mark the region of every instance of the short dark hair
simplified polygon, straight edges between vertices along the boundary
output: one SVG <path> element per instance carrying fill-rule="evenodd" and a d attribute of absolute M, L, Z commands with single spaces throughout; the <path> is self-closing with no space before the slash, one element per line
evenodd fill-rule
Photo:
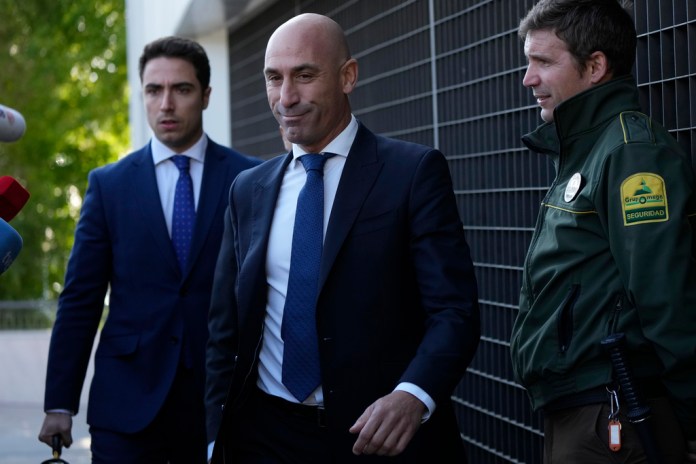
<path fill-rule="evenodd" d="M 636 44 L 636 30 L 631 16 L 618 0 L 541 0 L 535 4 L 521 21 L 519 28 L 519 35 L 524 41 L 529 31 L 544 30 L 552 30 L 559 38 L 565 42 L 580 72 L 592 53 L 600 51 L 606 55 L 609 69 L 615 77 L 630 74 L 635 60 Z"/>
<path fill-rule="evenodd" d="M 169 36 L 161 38 L 153 41 L 145 46 L 139 61 L 139 73 L 141 81 L 147 62 L 153 59 L 161 57 L 178 58 L 185 60 L 192 64 L 195 70 L 197 78 L 203 90 L 209 87 L 211 74 L 209 61 L 206 52 L 200 44 L 192 40 L 180 37 Z"/>

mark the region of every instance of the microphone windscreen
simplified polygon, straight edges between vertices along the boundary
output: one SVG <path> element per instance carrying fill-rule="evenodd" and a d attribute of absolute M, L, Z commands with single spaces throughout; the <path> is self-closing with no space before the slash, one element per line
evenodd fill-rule
<path fill-rule="evenodd" d="M 0 179 L 0 218 L 6 221 L 12 220 L 28 201 L 30 195 L 28 191 L 12 177 L 8 176 L 2 176 Z"/>
<path fill-rule="evenodd" d="M 22 137 L 26 129 L 26 124 L 23 116 L 17 111 L 5 106 L 0 105 L 0 141 L 5 142 L 14 142 Z"/>
<path fill-rule="evenodd" d="M 22 239 L 18 232 L 5 221 L 0 218 L 0 274 L 4 273 L 11 265 L 21 250 L 23 245 Z"/>

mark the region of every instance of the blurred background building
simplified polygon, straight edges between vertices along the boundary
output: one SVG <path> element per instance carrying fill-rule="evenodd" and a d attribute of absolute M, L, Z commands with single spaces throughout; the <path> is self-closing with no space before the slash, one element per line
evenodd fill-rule
<path fill-rule="evenodd" d="M 262 72 L 266 39 L 279 24 L 302 11 L 329 15 L 343 26 L 360 69 L 359 83 L 351 98 L 355 115 L 376 133 L 439 147 L 448 158 L 461 215 L 474 258 L 479 281 L 483 331 L 482 343 L 471 367 L 452 397 L 458 406 L 462 441 L 466 442 L 471 463 L 541 463 L 542 423 L 538 414 L 531 412 L 525 392 L 513 379 L 509 360 L 508 339 L 516 311 L 524 256 L 532 234 L 538 206 L 555 173 L 546 159 L 523 148 L 519 138 L 540 124 L 539 111 L 531 93 L 520 84 L 527 66 L 516 26 L 535 0 L 147 0 L 127 0 L 128 70 L 132 91 L 130 114 L 133 146 L 142 146 L 150 136 L 142 106 L 137 61 L 145 43 L 164 35 L 183 35 L 199 40 L 210 55 L 213 73 L 211 105 L 204 114 L 206 131 L 216 140 L 255 156 L 270 157 L 283 151 L 277 125 L 268 108 Z M 639 37 L 635 71 L 644 111 L 665 125 L 696 163 L 696 2 L 692 0 L 637 0 L 628 3 L 633 12 Z"/>

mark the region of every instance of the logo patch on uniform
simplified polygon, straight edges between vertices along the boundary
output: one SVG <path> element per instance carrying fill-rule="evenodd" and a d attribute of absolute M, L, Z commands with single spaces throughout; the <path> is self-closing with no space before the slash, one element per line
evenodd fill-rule
<path fill-rule="evenodd" d="M 629 226 L 643 223 L 667 221 L 669 219 L 668 206 L 665 187 L 665 183 L 662 177 L 653 173 L 639 173 L 631 176 L 624 180 L 621 186 L 622 207 L 624 218 L 624 225 Z"/>

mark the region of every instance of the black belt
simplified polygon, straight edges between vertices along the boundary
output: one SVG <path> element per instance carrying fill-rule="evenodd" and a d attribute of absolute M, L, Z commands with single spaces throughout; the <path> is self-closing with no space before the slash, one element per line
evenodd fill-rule
<path fill-rule="evenodd" d="M 564 409 L 608 402 L 608 389 L 617 390 L 621 396 L 621 392 L 614 385 L 603 385 L 598 387 L 593 388 L 577 393 L 561 397 L 551 401 L 542 408 L 545 412 L 552 412 Z M 643 378 L 635 381 L 639 391 L 644 399 L 650 399 L 665 396 L 667 392 L 663 384 L 658 379 L 650 378 Z"/>
<path fill-rule="evenodd" d="M 326 420 L 325 409 L 321 406 L 314 406 L 288 401 L 277 396 L 268 394 L 257 388 L 258 397 L 270 405 L 280 410 L 313 423 L 320 427 L 327 427 Z"/>

